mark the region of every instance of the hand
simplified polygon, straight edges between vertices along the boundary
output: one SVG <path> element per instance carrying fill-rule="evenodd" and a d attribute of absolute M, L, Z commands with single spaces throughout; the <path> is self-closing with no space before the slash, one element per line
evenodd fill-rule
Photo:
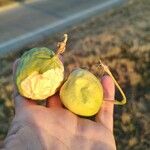
<path fill-rule="evenodd" d="M 46 106 L 41 106 L 36 104 L 36 102 L 23 97 L 15 90 L 14 95 L 15 113 L 15 117 L 12 122 L 11 126 L 5 141 L 4 148 L 10 150 L 51 150 L 115 150 L 116 148 L 115 142 L 113 134 L 113 103 L 104 100 L 102 107 L 96 116 L 95 122 L 88 119 L 81 118 L 62 107 L 58 94 L 56 94 L 52 97 L 48 98 Z M 109 76 L 104 76 L 101 82 L 103 86 L 104 90 L 104 99 L 109 99 L 114 100 L 114 84 Z M 14 72 L 16 67 L 17 61 L 14 66 Z"/>

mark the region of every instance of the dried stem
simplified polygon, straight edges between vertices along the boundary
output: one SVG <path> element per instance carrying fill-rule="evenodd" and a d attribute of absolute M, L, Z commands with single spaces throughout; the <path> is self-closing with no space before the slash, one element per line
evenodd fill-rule
<path fill-rule="evenodd" d="M 68 39 L 68 35 L 66 34 L 64 34 L 64 40 L 62 42 L 58 42 L 57 47 L 56 55 L 58 55 L 64 53 L 64 52 L 66 48 L 66 43 Z"/>
<path fill-rule="evenodd" d="M 121 101 L 115 100 L 110 101 L 112 100 L 108 100 L 108 101 L 113 102 L 118 105 L 122 105 L 126 103 L 126 97 L 123 91 L 119 85 L 110 71 L 107 65 L 104 65 L 101 60 L 99 60 L 100 64 L 106 73 L 108 73 L 112 79 L 119 90 L 123 98 Z"/>

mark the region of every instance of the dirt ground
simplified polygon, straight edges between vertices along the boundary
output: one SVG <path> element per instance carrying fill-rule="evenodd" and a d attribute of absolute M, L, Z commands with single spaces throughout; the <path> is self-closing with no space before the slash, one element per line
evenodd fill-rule
<path fill-rule="evenodd" d="M 0 7 L 1 7 L 13 4 L 15 2 L 22 2 L 27 0 L 0 0 Z"/>
<path fill-rule="evenodd" d="M 109 67 L 126 94 L 128 103 L 123 106 L 115 106 L 114 119 L 114 132 L 118 150 L 148 150 L 150 146 L 150 132 L 149 128 L 150 120 L 150 70 L 150 21 L 149 17 L 150 15 L 150 1 L 146 0 L 130 0 L 128 3 L 121 7 L 110 11 L 102 15 L 93 18 L 64 32 L 68 33 L 69 39 L 67 49 L 64 55 L 64 62 L 66 69 L 66 77 L 72 69 L 76 67 L 80 67 L 89 69 L 92 72 L 98 77 L 102 77 L 102 70 L 98 70 L 96 65 L 100 57 Z M 23 53 L 23 51 L 27 50 L 33 47 L 44 46 L 54 48 L 58 40 L 60 40 L 63 33 L 61 32 L 43 40 L 43 41 L 28 46 L 16 54 L 11 54 L 7 57 L 1 58 L 0 65 L 1 70 L 0 75 L 0 139 L 3 140 L 6 134 L 14 114 L 14 110 L 11 96 L 13 88 L 12 81 L 12 62 Z M 116 92 L 116 97 L 120 99 L 121 98 L 118 92 Z"/>
<path fill-rule="evenodd" d="M 8 5 L 13 3 L 15 1 L 13 0 L 0 0 L 0 7 Z"/>

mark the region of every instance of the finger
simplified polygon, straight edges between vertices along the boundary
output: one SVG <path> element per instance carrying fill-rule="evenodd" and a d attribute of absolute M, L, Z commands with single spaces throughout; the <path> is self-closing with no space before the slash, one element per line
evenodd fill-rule
<path fill-rule="evenodd" d="M 13 97 L 15 107 L 15 111 L 17 112 L 23 108 L 24 106 L 33 105 L 34 104 L 35 105 L 36 104 L 35 101 L 33 101 L 29 99 L 25 98 L 19 94 L 19 93 L 16 86 L 15 81 L 15 73 L 17 68 L 18 62 L 19 64 L 19 59 L 18 59 L 14 62 L 13 67 L 13 74 L 14 84 L 13 82 L 14 86 Z"/>
<path fill-rule="evenodd" d="M 56 94 L 52 96 L 47 99 L 46 106 L 49 107 L 62 107 L 62 106 L 59 95 L 57 94 Z"/>
<path fill-rule="evenodd" d="M 96 117 L 96 121 L 101 123 L 111 131 L 113 131 L 113 112 L 114 106 L 113 102 L 110 101 L 113 100 L 114 100 L 115 90 L 115 86 L 113 81 L 110 76 L 107 75 L 103 77 L 101 81 L 103 87 L 104 93 L 104 100 L 101 108 Z M 106 100 L 108 101 L 105 101 Z"/>

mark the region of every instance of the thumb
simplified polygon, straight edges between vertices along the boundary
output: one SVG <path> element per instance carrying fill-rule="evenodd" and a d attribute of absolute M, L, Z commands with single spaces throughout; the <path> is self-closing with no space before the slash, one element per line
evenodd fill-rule
<path fill-rule="evenodd" d="M 36 104 L 35 101 L 30 100 L 20 95 L 18 91 L 14 80 L 14 84 L 13 82 L 14 86 L 13 95 L 12 95 L 14 103 L 15 108 L 15 112 L 16 114 L 20 112 L 21 110 L 22 112 L 22 108 L 29 105 L 35 105 Z M 13 64 L 13 80 L 15 77 L 15 73 L 17 68 L 18 62 L 19 64 L 19 59 L 17 59 Z"/>
<path fill-rule="evenodd" d="M 104 100 L 101 108 L 96 117 L 96 121 L 103 124 L 106 127 L 111 131 L 113 131 L 113 112 L 114 106 L 113 102 L 110 101 L 113 100 L 114 100 L 115 92 L 115 86 L 113 81 L 110 76 L 107 75 L 103 77 L 101 81 L 103 87 L 104 93 Z M 105 101 L 106 100 L 108 101 Z"/>

